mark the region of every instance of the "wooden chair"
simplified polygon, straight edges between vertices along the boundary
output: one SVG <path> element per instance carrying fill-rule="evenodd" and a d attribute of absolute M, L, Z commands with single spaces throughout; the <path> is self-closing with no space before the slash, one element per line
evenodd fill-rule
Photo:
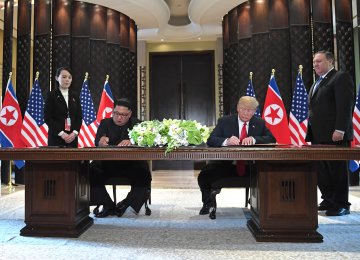
<path fill-rule="evenodd" d="M 125 185 L 130 186 L 131 184 L 129 179 L 125 177 L 112 177 L 107 180 L 105 184 L 107 185 L 111 185 L 113 190 L 113 196 L 115 205 L 117 204 L 116 187 L 118 185 Z M 151 205 L 151 185 L 149 188 L 149 198 L 146 200 L 145 205 L 145 215 L 151 215 L 151 210 L 148 205 L 148 204 Z"/>
<path fill-rule="evenodd" d="M 221 192 L 221 188 L 245 188 L 245 207 L 248 207 L 249 200 L 250 180 L 251 170 L 253 166 L 251 165 L 254 163 L 248 163 L 249 167 L 249 174 L 245 176 L 241 176 L 225 177 L 214 182 L 211 187 L 210 194 L 210 203 L 211 207 L 209 217 L 211 219 L 216 219 L 216 212 L 217 208 L 216 195 L 220 193 Z"/>

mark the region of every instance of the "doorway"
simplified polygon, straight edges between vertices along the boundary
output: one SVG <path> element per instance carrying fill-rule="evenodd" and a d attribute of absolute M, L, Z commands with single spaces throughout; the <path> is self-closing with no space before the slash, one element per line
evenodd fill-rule
<path fill-rule="evenodd" d="M 184 52 L 150 53 L 149 63 L 150 67 L 150 120 L 156 119 L 160 120 L 167 118 L 190 120 L 196 120 L 202 124 L 210 126 L 215 124 L 215 80 L 214 51 L 200 51 L 196 52 Z M 164 169 L 195 169 L 201 167 L 193 162 L 184 161 L 162 162 L 153 161 L 153 170 Z"/>

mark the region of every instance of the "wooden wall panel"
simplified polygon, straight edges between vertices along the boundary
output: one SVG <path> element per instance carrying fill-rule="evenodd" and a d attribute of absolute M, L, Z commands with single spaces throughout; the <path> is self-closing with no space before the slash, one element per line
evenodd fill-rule
<path fill-rule="evenodd" d="M 107 27 L 106 25 L 107 32 L 106 34 L 108 43 L 120 44 L 120 14 L 119 12 L 114 10 L 108 9 L 107 12 Z"/>
<path fill-rule="evenodd" d="M 290 1 L 289 5 L 290 27 L 291 55 L 291 65 L 292 93 L 294 90 L 299 65 L 303 65 L 303 82 L 308 92 L 313 82 L 312 55 L 311 35 L 310 16 L 310 0 L 298 0 L 296 1 Z"/>
<path fill-rule="evenodd" d="M 123 14 L 120 14 L 120 41 L 121 47 L 128 48 L 129 48 L 129 43 L 130 31 L 129 33 L 130 27 L 130 21 L 129 17 Z"/>
<path fill-rule="evenodd" d="M 335 2 L 336 29 L 337 54 L 338 68 L 340 70 L 349 72 L 355 82 L 355 68 L 354 45 L 354 39 L 353 32 L 351 0 L 339 0 Z"/>
<path fill-rule="evenodd" d="M 52 75 L 55 75 L 56 71 L 60 67 L 71 67 L 71 18 L 72 0 L 53 0 L 53 32 L 52 53 L 53 57 L 52 70 Z M 53 86 L 55 86 L 55 76 L 52 77 Z"/>
<path fill-rule="evenodd" d="M 289 16 L 288 5 L 286 0 L 269 0 L 269 20 L 270 38 L 270 42 L 269 49 L 271 50 L 269 54 L 270 60 L 270 67 L 276 70 L 275 76 L 283 102 L 288 115 L 290 112 L 292 95 L 291 78 L 291 63 L 290 59 L 291 55 L 290 44 L 290 36 L 288 16 Z"/>
<path fill-rule="evenodd" d="M 229 11 L 228 15 L 228 19 L 229 37 L 229 44 L 232 44 L 237 43 L 238 37 L 238 20 L 237 7 L 236 7 Z"/>
<path fill-rule="evenodd" d="M 100 101 L 101 95 L 106 77 L 109 73 L 107 70 L 107 47 L 106 43 L 107 35 L 106 37 L 107 27 L 107 8 L 97 5 L 93 5 L 91 7 L 90 44 L 90 68 L 89 72 L 91 76 L 91 91 L 93 98 L 95 108 L 97 111 Z M 113 88 L 111 81 L 112 75 L 110 75 L 110 86 L 112 90 Z"/>
<path fill-rule="evenodd" d="M 45 95 L 50 89 L 50 79 L 52 78 L 51 71 L 51 33 L 51 2 L 46 0 L 39 0 L 35 1 L 34 12 L 34 53 L 33 76 L 35 79 L 35 74 L 37 71 L 40 73 L 39 78 L 39 83 L 42 90 Z"/>
<path fill-rule="evenodd" d="M 80 90 L 83 82 L 84 78 L 86 72 L 90 73 L 90 22 L 91 5 L 87 3 L 83 2 L 74 1 L 73 4 L 72 18 L 71 57 L 71 64 L 73 76 L 72 88 Z M 93 87 L 99 88 L 99 86 L 95 86 L 92 82 L 92 75 L 90 74 L 89 87 L 91 91 Z M 92 94 L 93 98 L 95 96 Z"/>
<path fill-rule="evenodd" d="M 333 36 L 332 17 L 332 9 L 331 0 L 318 0 L 312 1 L 313 19 L 313 32 L 314 52 L 321 50 L 325 50 L 329 51 L 334 52 L 334 40 Z"/>
<path fill-rule="evenodd" d="M 271 73 L 270 58 L 270 40 L 269 17 L 269 6 L 268 1 L 262 1 L 250 0 L 250 10 L 252 26 L 252 34 L 251 43 L 253 50 L 253 58 L 252 69 L 251 69 L 254 73 L 253 83 L 257 90 L 256 92 L 256 96 L 260 103 L 260 110 L 262 111 L 268 85 Z"/>
<path fill-rule="evenodd" d="M 250 7 L 250 3 L 246 2 L 238 6 L 238 46 L 239 52 L 238 50 L 239 74 L 239 79 L 240 85 L 239 96 L 242 96 L 246 94 L 246 89 L 248 84 L 249 78 L 249 74 L 251 70 L 252 66 L 252 56 L 251 33 L 251 28 Z M 254 87 L 254 88 L 256 92 L 256 87 Z"/>
<path fill-rule="evenodd" d="M 30 90 L 29 87 L 31 85 L 30 80 L 30 65 L 31 43 L 31 0 L 18 0 L 18 9 L 17 42 L 17 61 L 16 86 L 16 93 L 20 108 L 23 116 L 24 115 L 27 105 Z"/>

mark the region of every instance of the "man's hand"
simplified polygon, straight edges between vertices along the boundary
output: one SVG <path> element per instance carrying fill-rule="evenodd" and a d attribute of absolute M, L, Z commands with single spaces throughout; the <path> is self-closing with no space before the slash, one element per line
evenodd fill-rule
<path fill-rule="evenodd" d="M 109 140 L 109 138 L 105 136 L 102 136 L 99 141 L 98 145 L 101 146 L 108 146 Z"/>
<path fill-rule="evenodd" d="M 244 138 L 241 143 L 241 145 L 253 145 L 254 143 L 253 137 L 249 136 L 249 137 Z"/>
<path fill-rule="evenodd" d="M 342 141 L 344 137 L 344 134 L 341 133 L 337 131 L 334 131 L 332 136 L 332 140 L 333 142 Z"/>
<path fill-rule="evenodd" d="M 227 139 L 226 144 L 228 146 L 235 145 L 239 145 L 240 143 L 240 142 L 239 138 L 235 136 L 231 136 L 231 137 Z"/>
<path fill-rule="evenodd" d="M 130 146 L 131 144 L 130 140 L 125 140 L 121 141 L 118 145 L 119 146 Z"/>

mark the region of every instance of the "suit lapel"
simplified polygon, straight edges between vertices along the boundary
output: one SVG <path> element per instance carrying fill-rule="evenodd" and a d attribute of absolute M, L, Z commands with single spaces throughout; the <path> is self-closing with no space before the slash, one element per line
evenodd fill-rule
<path fill-rule="evenodd" d="M 312 99 L 316 94 L 322 86 L 326 85 L 329 80 L 336 72 L 335 68 L 334 70 L 333 68 L 321 81 L 315 90 L 315 93 L 314 91 L 314 87 L 316 83 L 313 84 L 311 88 L 311 90 L 309 94 L 310 94 L 310 99 Z"/>
<path fill-rule="evenodd" d="M 253 136 L 254 134 L 255 129 L 256 131 L 256 126 L 254 120 L 255 122 L 254 116 L 250 119 L 249 123 L 248 134 L 248 136 Z"/>
<path fill-rule="evenodd" d="M 240 136 L 239 127 L 238 115 L 236 114 L 237 115 L 233 117 L 233 135 L 238 137 Z"/>

